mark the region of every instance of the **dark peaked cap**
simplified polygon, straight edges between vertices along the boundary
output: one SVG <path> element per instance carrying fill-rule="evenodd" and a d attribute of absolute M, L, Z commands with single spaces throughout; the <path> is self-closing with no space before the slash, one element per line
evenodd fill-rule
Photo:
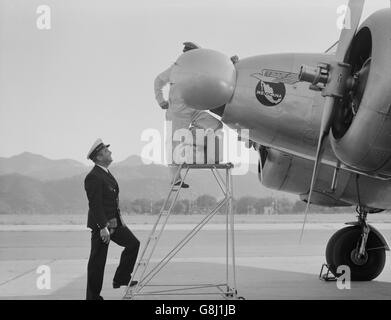
<path fill-rule="evenodd" d="M 183 51 L 185 52 L 193 49 L 197 49 L 201 48 L 198 44 L 191 42 L 184 42 L 183 44 L 184 46 Z"/>

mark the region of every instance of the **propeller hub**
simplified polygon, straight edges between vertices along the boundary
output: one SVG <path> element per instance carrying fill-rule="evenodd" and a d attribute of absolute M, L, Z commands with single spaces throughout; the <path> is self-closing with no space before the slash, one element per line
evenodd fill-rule
<path fill-rule="evenodd" d="M 328 66 L 326 65 L 320 64 L 316 67 L 315 67 L 304 65 L 301 66 L 299 74 L 299 80 L 302 81 L 312 83 L 312 85 L 317 85 L 321 84 L 325 85 L 327 83 L 329 75 L 328 72 Z"/>

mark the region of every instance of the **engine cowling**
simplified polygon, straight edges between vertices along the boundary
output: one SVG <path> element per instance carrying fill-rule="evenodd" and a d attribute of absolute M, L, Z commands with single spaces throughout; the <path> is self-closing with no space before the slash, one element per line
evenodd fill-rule
<path fill-rule="evenodd" d="M 295 157 L 295 156 L 261 146 L 258 153 L 260 157 L 258 166 L 259 170 L 259 179 L 263 185 L 271 189 L 288 192 L 299 195 L 301 200 L 306 201 L 308 197 L 309 183 L 311 177 L 313 162 L 302 158 Z M 332 180 L 333 168 L 326 166 L 321 166 L 318 178 L 312 198 L 311 203 L 323 206 L 335 207 L 336 206 L 349 206 L 350 204 L 339 199 L 343 192 L 350 178 L 350 173 L 345 172 L 341 174 L 340 182 L 334 193 L 324 192 L 324 190 L 328 190 Z"/>
<path fill-rule="evenodd" d="M 344 163 L 359 170 L 387 175 L 391 175 L 391 9 L 385 9 L 376 12 L 363 23 L 355 37 L 348 55 L 348 61 L 352 66 L 352 72 L 358 81 L 338 107 L 338 111 L 335 117 L 330 138 L 331 144 L 336 156 Z"/>
<path fill-rule="evenodd" d="M 224 105 L 229 102 L 234 92 L 236 81 L 236 70 L 232 62 L 229 57 L 217 51 L 209 49 L 198 49 L 187 51 L 178 58 L 172 70 L 171 79 L 177 90 L 180 94 L 186 105 L 198 110 L 210 110 Z"/>

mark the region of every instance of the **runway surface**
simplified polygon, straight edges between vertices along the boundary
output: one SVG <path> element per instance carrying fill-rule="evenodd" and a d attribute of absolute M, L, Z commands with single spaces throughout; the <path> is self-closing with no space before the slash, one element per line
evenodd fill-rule
<path fill-rule="evenodd" d="M 342 223 L 321 223 L 307 225 L 303 240 L 299 245 L 300 224 L 237 224 L 235 238 L 237 290 L 239 295 L 249 299 L 391 299 L 391 270 L 390 255 L 387 251 L 387 261 L 383 273 L 373 282 L 352 282 L 350 289 L 339 290 L 336 282 L 325 282 L 318 279 L 321 266 L 325 261 L 324 252 L 328 240 L 335 231 L 342 227 Z M 90 247 L 90 232 L 83 226 L 18 226 L 2 225 L 0 229 L 0 299 L 85 299 L 86 268 Z M 151 284 L 213 284 L 225 282 L 225 237 L 224 224 L 210 224 L 188 243 L 178 255 L 152 280 Z M 122 249 L 112 242 L 109 249 L 102 294 L 105 299 L 122 299 L 123 289 L 112 289 L 111 283 Z M 185 224 L 167 226 L 151 262 L 156 263 L 176 244 L 185 236 L 192 226 Z M 216 290 L 195 290 L 198 295 L 181 295 L 139 296 L 135 299 L 224 299 L 219 295 L 215 295 Z M 128 225 L 144 246 L 152 225 Z M 50 271 L 50 289 L 44 288 L 38 289 L 37 282 L 42 283 L 40 266 L 48 266 Z M 374 224 L 383 234 L 388 241 L 391 237 L 391 229 L 389 224 Z"/>

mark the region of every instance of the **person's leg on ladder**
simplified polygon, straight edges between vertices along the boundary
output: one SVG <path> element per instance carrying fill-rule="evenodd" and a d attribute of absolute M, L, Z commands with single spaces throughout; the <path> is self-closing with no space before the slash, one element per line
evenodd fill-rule
<path fill-rule="evenodd" d="M 171 123 L 171 137 L 167 131 L 166 140 L 166 154 L 168 159 L 171 159 L 173 165 L 175 163 L 173 154 L 177 147 L 181 149 L 181 142 L 174 139 L 174 134 L 179 130 L 188 130 L 194 113 L 192 114 L 186 114 L 182 115 L 169 112 L 166 112 L 166 121 Z M 182 179 L 180 172 L 177 176 L 178 166 L 170 166 L 169 171 L 171 179 L 171 184 L 180 182 Z M 187 187 L 189 186 L 183 183 L 182 187 Z"/>
<path fill-rule="evenodd" d="M 127 285 L 130 281 L 132 272 L 133 272 L 140 246 L 140 242 L 130 230 L 127 226 L 119 226 L 111 236 L 111 240 L 125 249 L 122 251 L 120 261 L 113 279 L 113 284 Z"/>
<path fill-rule="evenodd" d="M 196 128 L 207 130 L 207 129 L 211 129 L 214 131 L 218 131 L 216 130 L 222 129 L 223 125 L 222 122 L 207 112 L 205 111 L 199 111 L 194 114 L 194 115 L 191 120 L 191 124 Z"/>

